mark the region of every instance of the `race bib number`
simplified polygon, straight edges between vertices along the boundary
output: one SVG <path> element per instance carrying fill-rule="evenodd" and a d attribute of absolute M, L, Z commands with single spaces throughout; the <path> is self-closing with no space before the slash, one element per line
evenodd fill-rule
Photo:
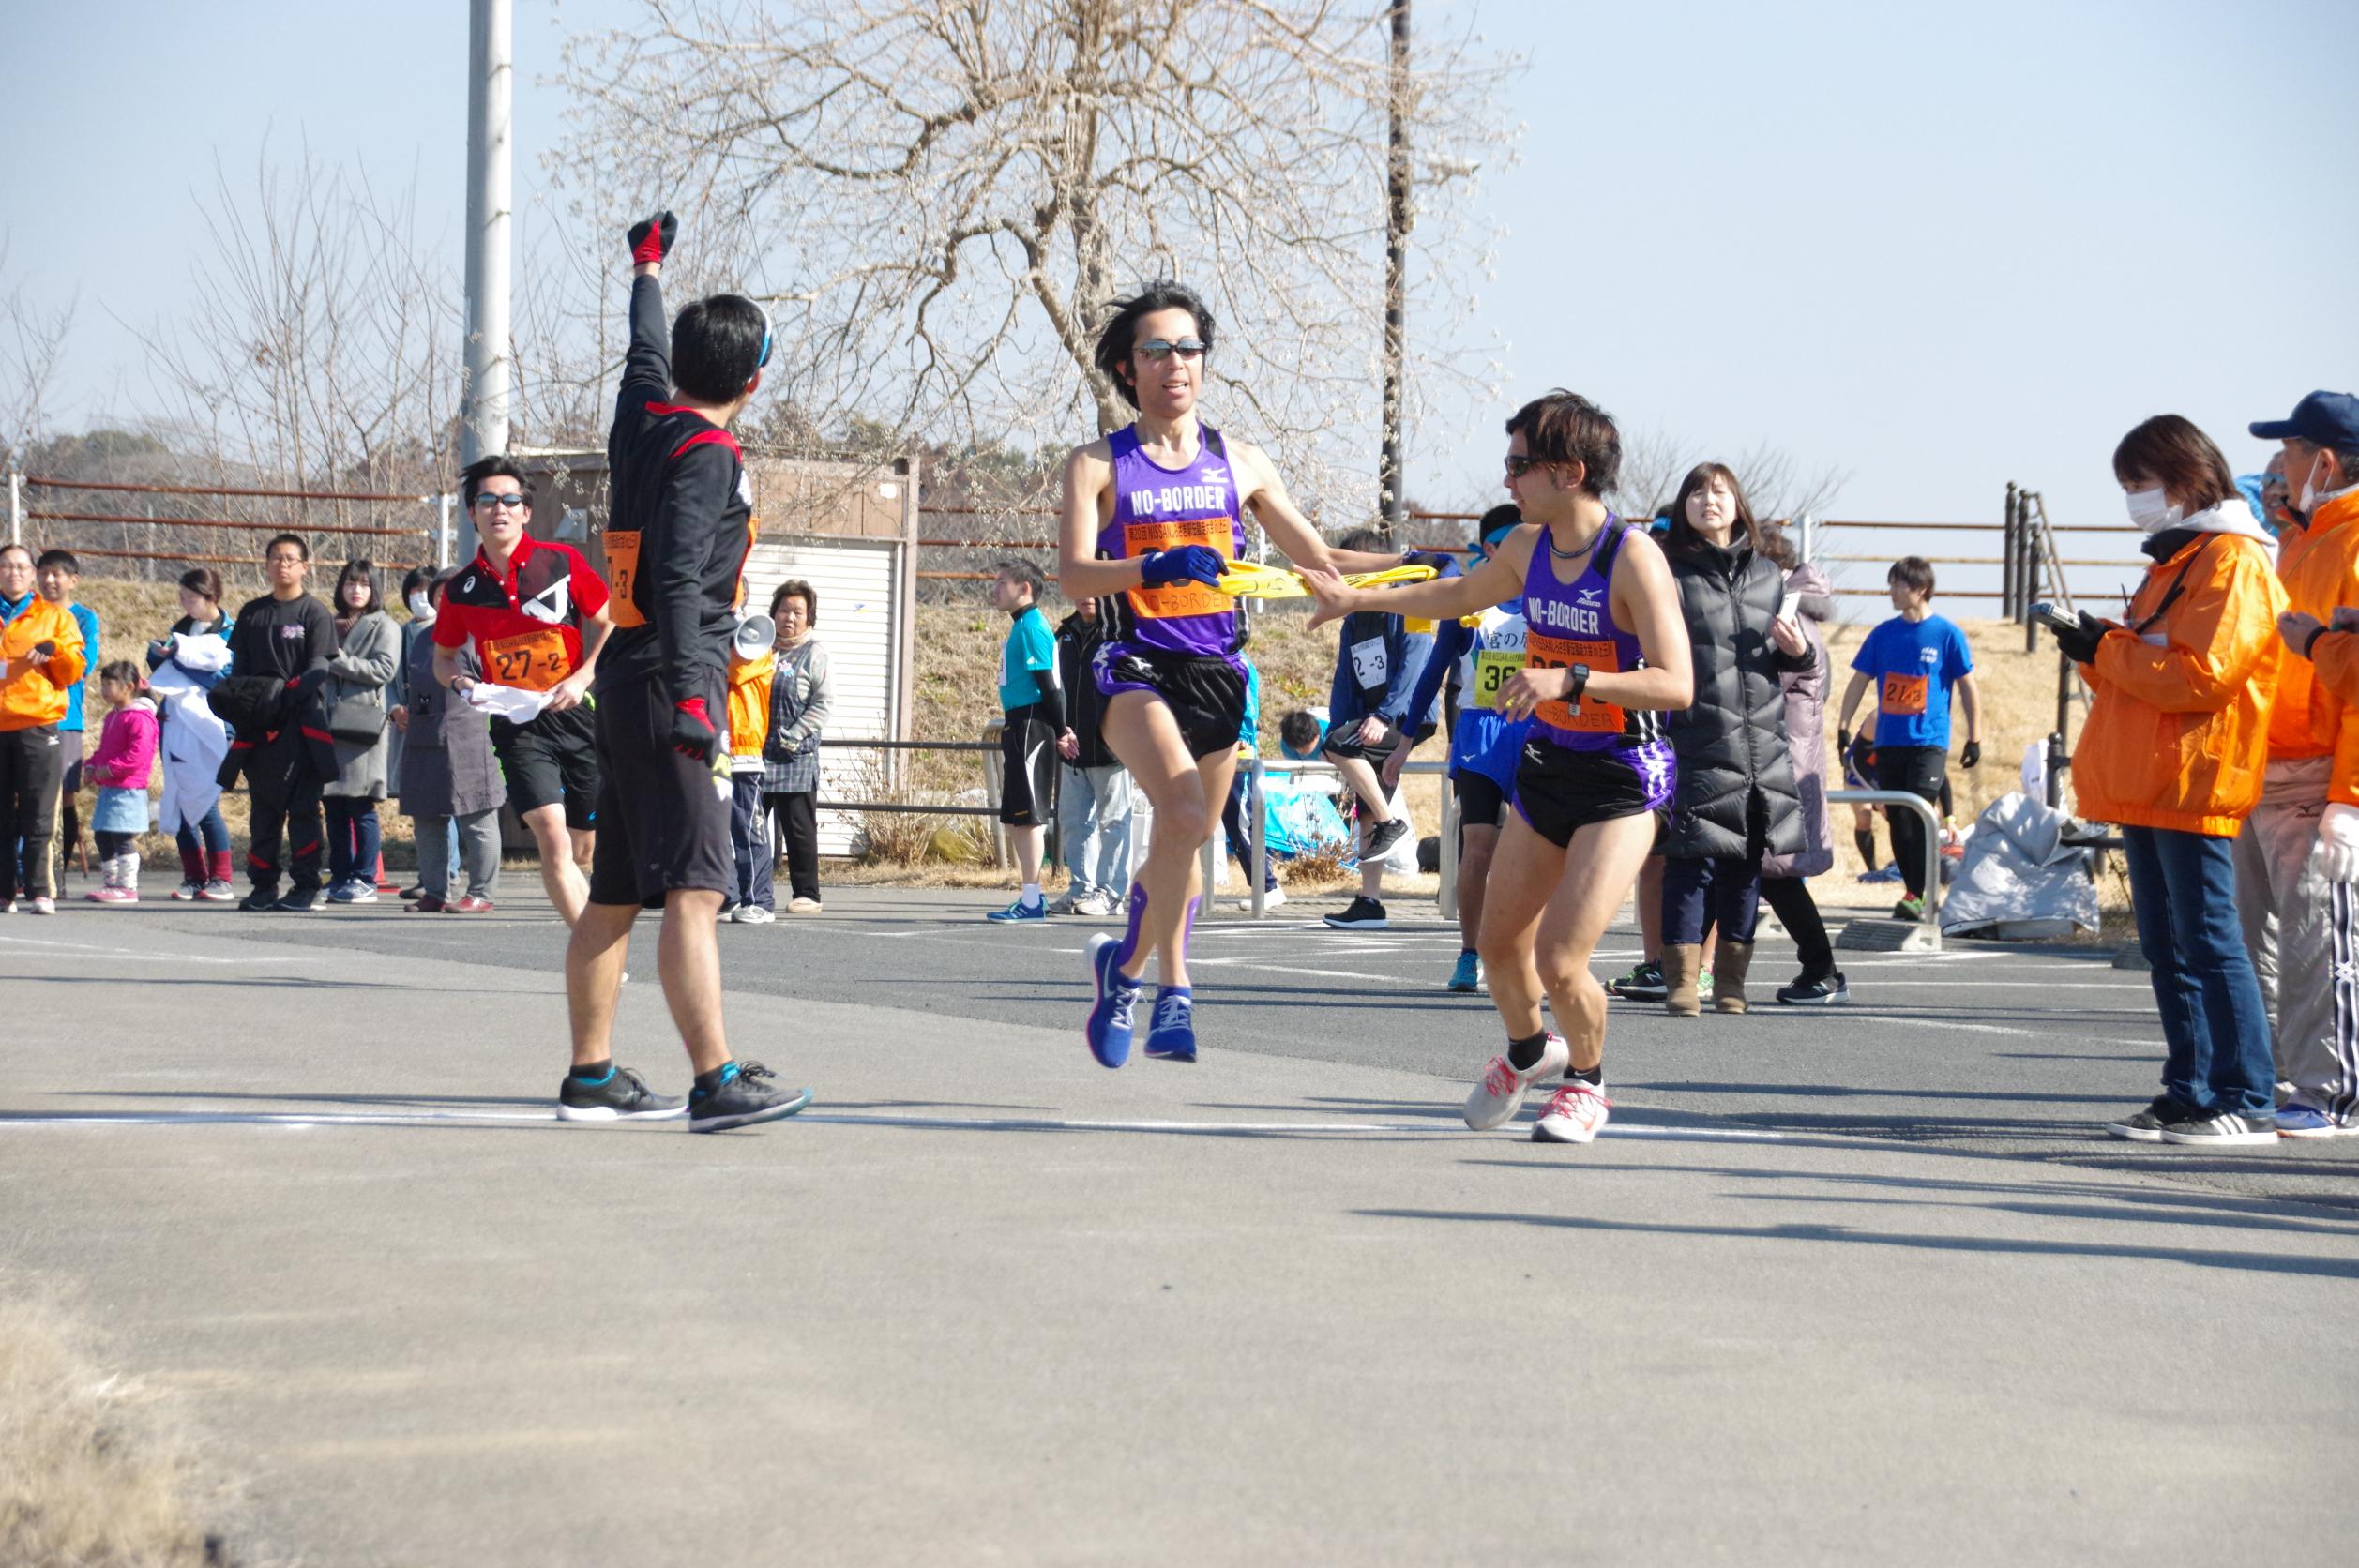
<path fill-rule="evenodd" d="M 1505 685 L 1526 664 L 1522 652 L 1504 650 L 1483 650 L 1475 655 L 1471 700 L 1474 707 L 1496 712 L 1502 706 Z"/>
<path fill-rule="evenodd" d="M 1593 674 L 1618 672 L 1618 654 L 1612 641 L 1574 640 L 1546 635 L 1535 630 L 1526 636 L 1526 664 L 1534 669 L 1568 669 L 1575 664 L 1586 665 Z M 1619 734 L 1626 728 L 1624 709 L 1592 699 L 1577 706 L 1562 699 L 1539 702 L 1535 713 L 1540 721 L 1561 731 L 1581 733 Z"/>
<path fill-rule="evenodd" d="M 1133 522 L 1125 525 L 1125 545 L 1127 556 L 1135 560 L 1153 550 L 1200 544 L 1214 549 L 1226 562 L 1234 558 L 1233 522 L 1226 516 L 1201 520 Z M 1129 590 L 1129 601 L 1138 614 L 1150 618 L 1224 613 L 1232 611 L 1235 604 L 1229 595 L 1211 585 L 1187 582 L 1153 588 L 1142 587 Z"/>
<path fill-rule="evenodd" d="M 1928 711 L 1928 677 L 1888 674 L 1883 679 L 1881 697 L 1881 709 L 1885 715 L 1907 716 L 1922 716 Z"/>
<path fill-rule="evenodd" d="M 645 618 L 635 605 L 634 596 L 640 552 L 641 535 L 637 531 L 608 533 L 605 536 L 606 575 L 612 588 L 608 613 L 616 627 L 637 627 L 646 625 Z"/>
<path fill-rule="evenodd" d="M 562 634 L 551 629 L 486 641 L 480 646 L 487 678 L 498 685 L 534 691 L 547 691 L 571 674 L 574 669 Z"/>
<path fill-rule="evenodd" d="M 1386 647 L 1382 638 L 1373 638 L 1353 644 L 1350 649 L 1356 683 L 1364 688 L 1384 685 L 1388 679 L 1388 662 Z"/>

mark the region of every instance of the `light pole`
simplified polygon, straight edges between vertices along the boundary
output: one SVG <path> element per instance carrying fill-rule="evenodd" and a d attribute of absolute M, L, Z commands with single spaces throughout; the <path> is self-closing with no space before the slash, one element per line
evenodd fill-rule
<path fill-rule="evenodd" d="M 1404 525 L 1406 514 L 1403 438 L 1405 389 L 1406 292 L 1407 244 L 1413 221 L 1411 156 L 1408 132 L 1410 102 L 1410 0 L 1396 0 L 1390 12 L 1389 116 L 1387 194 L 1387 233 L 1384 286 L 1384 379 L 1379 476 L 1384 533 L 1397 539 Z"/>
<path fill-rule="evenodd" d="M 510 338 L 512 26 L 511 0 L 470 0 L 468 190 L 466 217 L 464 375 L 461 406 L 462 464 L 507 449 L 512 366 Z M 477 547 L 471 515 L 460 519 L 458 558 L 470 559 Z"/>

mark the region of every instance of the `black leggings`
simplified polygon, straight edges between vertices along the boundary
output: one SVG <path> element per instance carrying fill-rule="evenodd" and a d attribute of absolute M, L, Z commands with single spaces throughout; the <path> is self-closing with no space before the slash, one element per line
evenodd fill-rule
<path fill-rule="evenodd" d="M 1760 884 L 1760 899 L 1769 905 L 1794 942 L 1805 979 L 1821 979 L 1832 974 L 1835 969 L 1833 949 L 1822 916 L 1804 878 L 1763 878 Z"/>
<path fill-rule="evenodd" d="M 1877 753 L 1877 782 L 1880 789 L 1906 791 L 1931 804 L 1939 801 L 1944 785 L 1947 756 L 1945 748 L 1926 746 L 1879 746 Z M 1927 836 L 1922 817 L 1913 810 L 1903 807 L 1887 808 L 1891 841 L 1910 899 L 1925 895 Z"/>

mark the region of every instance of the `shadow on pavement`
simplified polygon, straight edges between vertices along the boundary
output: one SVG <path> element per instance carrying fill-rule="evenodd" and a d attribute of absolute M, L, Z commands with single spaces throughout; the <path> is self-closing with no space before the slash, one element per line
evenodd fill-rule
<path fill-rule="evenodd" d="M 2133 1259 L 2178 1262 L 2203 1268 L 2359 1280 L 2359 1259 L 2342 1259 L 2127 1244 L 2078 1243 L 1857 1230 L 1836 1225 L 1800 1224 L 1756 1228 L 1619 1221 L 1581 1216 L 1451 1210 L 1365 1209 L 1353 1212 L 1365 1217 L 1534 1227 L 1539 1229 L 1769 1241 L 1852 1244 L 1933 1251 Z"/>

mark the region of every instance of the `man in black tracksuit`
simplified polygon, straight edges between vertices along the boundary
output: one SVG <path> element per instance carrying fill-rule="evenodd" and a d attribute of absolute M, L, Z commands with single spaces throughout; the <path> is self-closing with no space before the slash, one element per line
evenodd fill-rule
<path fill-rule="evenodd" d="M 688 307 L 667 332 L 658 276 L 677 222 L 665 212 L 632 228 L 631 339 L 609 443 L 611 508 L 604 541 L 613 630 L 593 683 L 600 782 L 587 904 L 572 933 L 566 962 L 574 1063 L 558 1094 L 561 1121 L 688 1118 L 692 1131 L 717 1131 L 793 1114 L 809 1103 L 809 1090 L 786 1091 L 760 1063 L 733 1061 L 723 1025 L 716 920 L 734 874 L 726 779 L 713 771 L 739 581 L 753 535 L 751 488 L 729 426 L 757 389 L 771 344 L 767 319 L 757 304 L 735 294 L 714 295 Z M 688 1103 L 658 1094 L 611 1060 L 611 1033 L 630 929 L 643 908 L 663 911 L 659 968 L 665 998 L 697 1075 Z"/>
<path fill-rule="evenodd" d="M 323 682 L 340 643 L 329 608 L 304 591 L 310 557 L 305 539 L 289 533 L 273 538 L 265 549 L 265 573 L 273 590 L 237 610 L 229 641 L 234 675 L 284 682 L 276 726 L 264 731 L 241 730 L 233 743 L 232 757 L 247 780 L 250 797 L 249 896 L 239 905 L 242 910 L 308 912 L 320 908 L 323 830 L 321 798 L 325 776 L 314 752 L 325 743 L 332 769 L 332 746 L 322 734 L 305 735 L 304 716 L 310 695 Z M 280 895 L 282 837 L 287 842 L 290 886 Z"/>

